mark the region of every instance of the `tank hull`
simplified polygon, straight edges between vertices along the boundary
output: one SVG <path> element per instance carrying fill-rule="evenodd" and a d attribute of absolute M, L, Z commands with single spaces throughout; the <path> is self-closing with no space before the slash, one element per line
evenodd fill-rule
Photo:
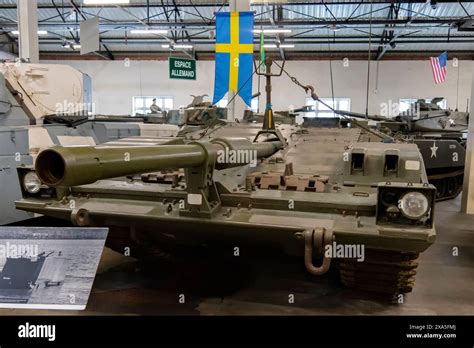
<path fill-rule="evenodd" d="M 278 129 L 288 142 L 284 148 L 267 153 L 255 166 L 246 165 L 226 167 L 212 172 L 212 185 L 209 189 L 211 208 L 207 213 L 203 202 L 200 209 L 190 207 L 189 194 L 193 189 L 192 173 L 187 171 L 184 179 L 173 184 L 149 179 L 157 174 L 133 175 L 123 178 L 106 178 L 91 184 L 70 187 L 68 193 L 58 198 L 43 198 L 25 195 L 16 205 L 19 209 L 67 220 L 81 226 L 107 226 L 111 228 L 108 245 L 119 251 L 128 246 L 140 257 L 155 255 L 158 249 L 181 244 L 201 245 L 216 242 L 224 242 L 236 245 L 247 242 L 261 246 L 277 245 L 288 254 L 302 256 L 308 270 L 315 275 L 325 272 L 326 256 L 318 238 L 330 244 L 329 239 L 345 246 L 363 246 L 368 262 L 354 262 L 352 257 L 334 258 L 333 263 L 340 266 L 342 284 L 356 288 L 393 294 L 412 291 L 417 256 L 431 245 L 436 237 L 432 209 L 426 221 L 416 222 L 402 217 L 387 221 L 386 206 L 380 204 L 380 196 L 387 187 L 398 195 L 414 190 L 423 192 L 433 205 L 434 188 L 427 183 L 421 156 L 415 144 L 360 143 L 361 133 L 359 129 L 303 129 L 293 125 L 279 125 Z M 261 127 L 232 124 L 218 129 L 203 142 L 202 149 L 210 148 L 204 142 L 231 137 L 259 138 Z M 399 159 L 394 168 L 384 169 L 387 158 Z M 324 259 L 320 267 L 314 265 L 310 254 Z M 272 135 L 263 134 L 262 142 L 273 140 Z M 363 163 L 357 161 L 363 153 Z M 202 169 L 194 168 L 197 174 Z"/>

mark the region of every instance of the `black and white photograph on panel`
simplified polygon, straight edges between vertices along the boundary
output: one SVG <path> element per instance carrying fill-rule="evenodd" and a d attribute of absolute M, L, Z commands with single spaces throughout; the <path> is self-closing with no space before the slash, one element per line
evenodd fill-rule
<path fill-rule="evenodd" d="M 58 228 L 36 227 L 0 227 L 0 308 L 60 309 L 85 310 L 103 249 L 108 232 L 107 228 Z"/>

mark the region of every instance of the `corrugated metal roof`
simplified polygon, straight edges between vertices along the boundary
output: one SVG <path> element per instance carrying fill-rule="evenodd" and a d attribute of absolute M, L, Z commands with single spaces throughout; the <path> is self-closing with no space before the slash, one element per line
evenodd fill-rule
<path fill-rule="evenodd" d="M 281 37 L 281 41 L 294 43 L 296 50 L 307 51 L 311 50 L 322 51 L 327 50 L 329 43 L 333 51 L 362 51 L 368 49 L 369 31 L 372 35 L 372 45 L 377 47 L 387 26 L 377 22 L 386 19 L 390 12 L 390 2 L 374 0 L 371 5 L 368 0 L 364 3 L 343 1 L 327 1 L 327 6 L 302 0 L 296 1 L 280 1 L 282 8 L 281 17 L 276 16 L 274 20 L 288 23 L 282 26 L 291 28 L 292 32 Z M 174 11 L 172 1 L 164 0 L 165 7 L 161 7 L 161 2 L 151 1 L 152 6 L 147 10 L 146 1 L 131 0 L 130 5 L 122 8 L 118 6 L 82 6 L 82 0 L 75 0 L 86 17 L 99 16 L 101 25 L 101 38 L 111 51 L 132 51 L 161 52 L 160 44 L 163 40 L 161 36 L 138 35 L 129 33 L 131 28 L 145 28 L 149 20 L 153 27 L 167 28 L 167 14 L 171 16 L 170 20 L 193 25 L 186 27 L 186 32 L 181 28 L 176 28 L 177 36 L 181 38 L 190 35 L 197 51 L 214 51 L 209 32 L 215 28 L 209 24 L 215 17 L 215 13 L 220 10 L 228 10 L 227 6 L 219 6 L 226 1 L 214 0 L 177 0 L 179 16 Z M 410 19 L 431 21 L 434 23 L 413 23 L 408 27 L 404 24 L 395 25 L 395 42 L 413 40 L 413 43 L 404 42 L 392 50 L 414 51 L 440 49 L 473 50 L 474 32 L 460 32 L 450 27 L 450 21 L 466 18 L 468 14 L 474 14 L 474 3 L 440 2 L 434 10 L 429 3 L 401 3 L 398 18 L 404 20 Z M 40 38 L 40 49 L 45 51 L 58 50 L 63 40 L 71 37 L 67 27 L 78 27 L 78 22 L 69 1 L 57 0 L 58 9 L 53 8 L 51 0 L 39 0 L 38 18 L 41 29 L 48 30 L 49 34 Z M 16 0 L 1 0 L 0 5 L 0 28 L 7 32 L 16 29 Z M 270 14 L 264 4 L 253 4 L 252 8 L 256 13 L 256 21 L 268 20 Z M 265 38 L 268 43 L 275 42 L 275 36 L 270 35 Z M 435 40 L 446 38 L 445 42 L 430 42 L 430 35 Z M 329 26 L 328 21 L 334 22 L 335 28 Z M 450 20 L 439 24 L 438 20 Z M 370 19 L 376 22 L 369 26 Z M 365 21 L 360 23 L 346 21 Z M 171 30 L 167 36 L 172 37 Z M 456 42 L 463 39 L 467 42 Z M 449 34 L 451 42 L 447 40 Z"/>

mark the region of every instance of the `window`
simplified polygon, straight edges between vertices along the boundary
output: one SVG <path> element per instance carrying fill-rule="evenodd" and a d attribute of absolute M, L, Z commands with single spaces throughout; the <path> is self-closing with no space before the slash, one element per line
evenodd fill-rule
<path fill-rule="evenodd" d="M 259 103 L 259 98 L 253 98 L 251 102 L 251 106 L 250 108 L 253 112 L 257 112 Z M 228 105 L 228 97 L 223 97 L 216 105 L 216 106 L 222 108 L 226 108 Z"/>
<path fill-rule="evenodd" d="M 160 96 L 162 97 L 148 96 L 134 96 L 132 101 L 133 109 L 133 116 L 141 115 L 145 115 L 151 113 L 150 108 L 153 102 L 152 100 L 156 97 L 156 104 L 163 110 L 169 110 L 173 109 L 173 97 L 166 97 Z"/>
<path fill-rule="evenodd" d="M 258 111 L 259 103 L 259 99 L 258 97 L 251 100 L 251 105 L 250 110 L 256 113 Z"/>
<path fill-rule="evenodd" d="M 311 98 L 306 98 L 306 105 L 311 106 L 314 111 L 312 112 L 307 112 L 305 116 L 308 117 L 335 117 L 334 113 L 328 108 L 322 104 L 316 101 Z M 324 103 L 337 110 L 350 111 L 351 107 L 351 98 L 334 98 L 334 103 L 332 98 L 320 98 Z"/>
<path fill-rule="evenodd" d="M 417 101 L 419 99 L 411 98 L 401 98 L 399 101 L 399 113 L 404 112 L 409 110 L 411 105 Z M 447 109 L 447 101 L 448 100 L 444 99 L 436 104 L 442 108 L 443 109 Z M 427 103 L 431 102 L 431 98 L 424 99 Z"/>
<path fill-rule="evenodd" d="M 229 98 L 226 97 L 222 98 L 216 105 L 218 106 L 216 107 L 225 108 L 228 106 L 228 99 Z"/>

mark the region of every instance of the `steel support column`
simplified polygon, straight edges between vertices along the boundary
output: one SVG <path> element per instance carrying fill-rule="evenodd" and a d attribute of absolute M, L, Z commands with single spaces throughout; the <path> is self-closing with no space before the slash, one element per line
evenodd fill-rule
<path fill-rule="evenodd" d="M 468 136 L 466 151 L 466 158 L 464 176 L 464 181 L 462 197 L 461 212 L 469 214 L 474 214 L 474 137 L 474 122 L 473 117 L 469 117 Z M 470 108 L 469 110 L 471 114 L 474 109 L 474 68 L 473 71 L 473 75 L 471 93 L 470 104 Z"/>
<path fill-rule="evenodd" d="M 32 63 L 38 63 L 39 61 L 38 25 L 37 12 L 37 0 L 18 0 L 17 5 L 17 15 L 19 35 L 19 58 L 28 60 Z"/>
<path fill-rule="evenodd" d="M 246 108 L 246 106 L 242 99 L 238 96 L 235 96 L 234 92 L 228 91 L 228 101 L 233 101 L 228 104 L 228 119 L 231 120 L 238 119 L 242 119 Z M 229 0 L 229 8 L 231 12 L 238 11 L 250 11 L 250 0 Z"/>

